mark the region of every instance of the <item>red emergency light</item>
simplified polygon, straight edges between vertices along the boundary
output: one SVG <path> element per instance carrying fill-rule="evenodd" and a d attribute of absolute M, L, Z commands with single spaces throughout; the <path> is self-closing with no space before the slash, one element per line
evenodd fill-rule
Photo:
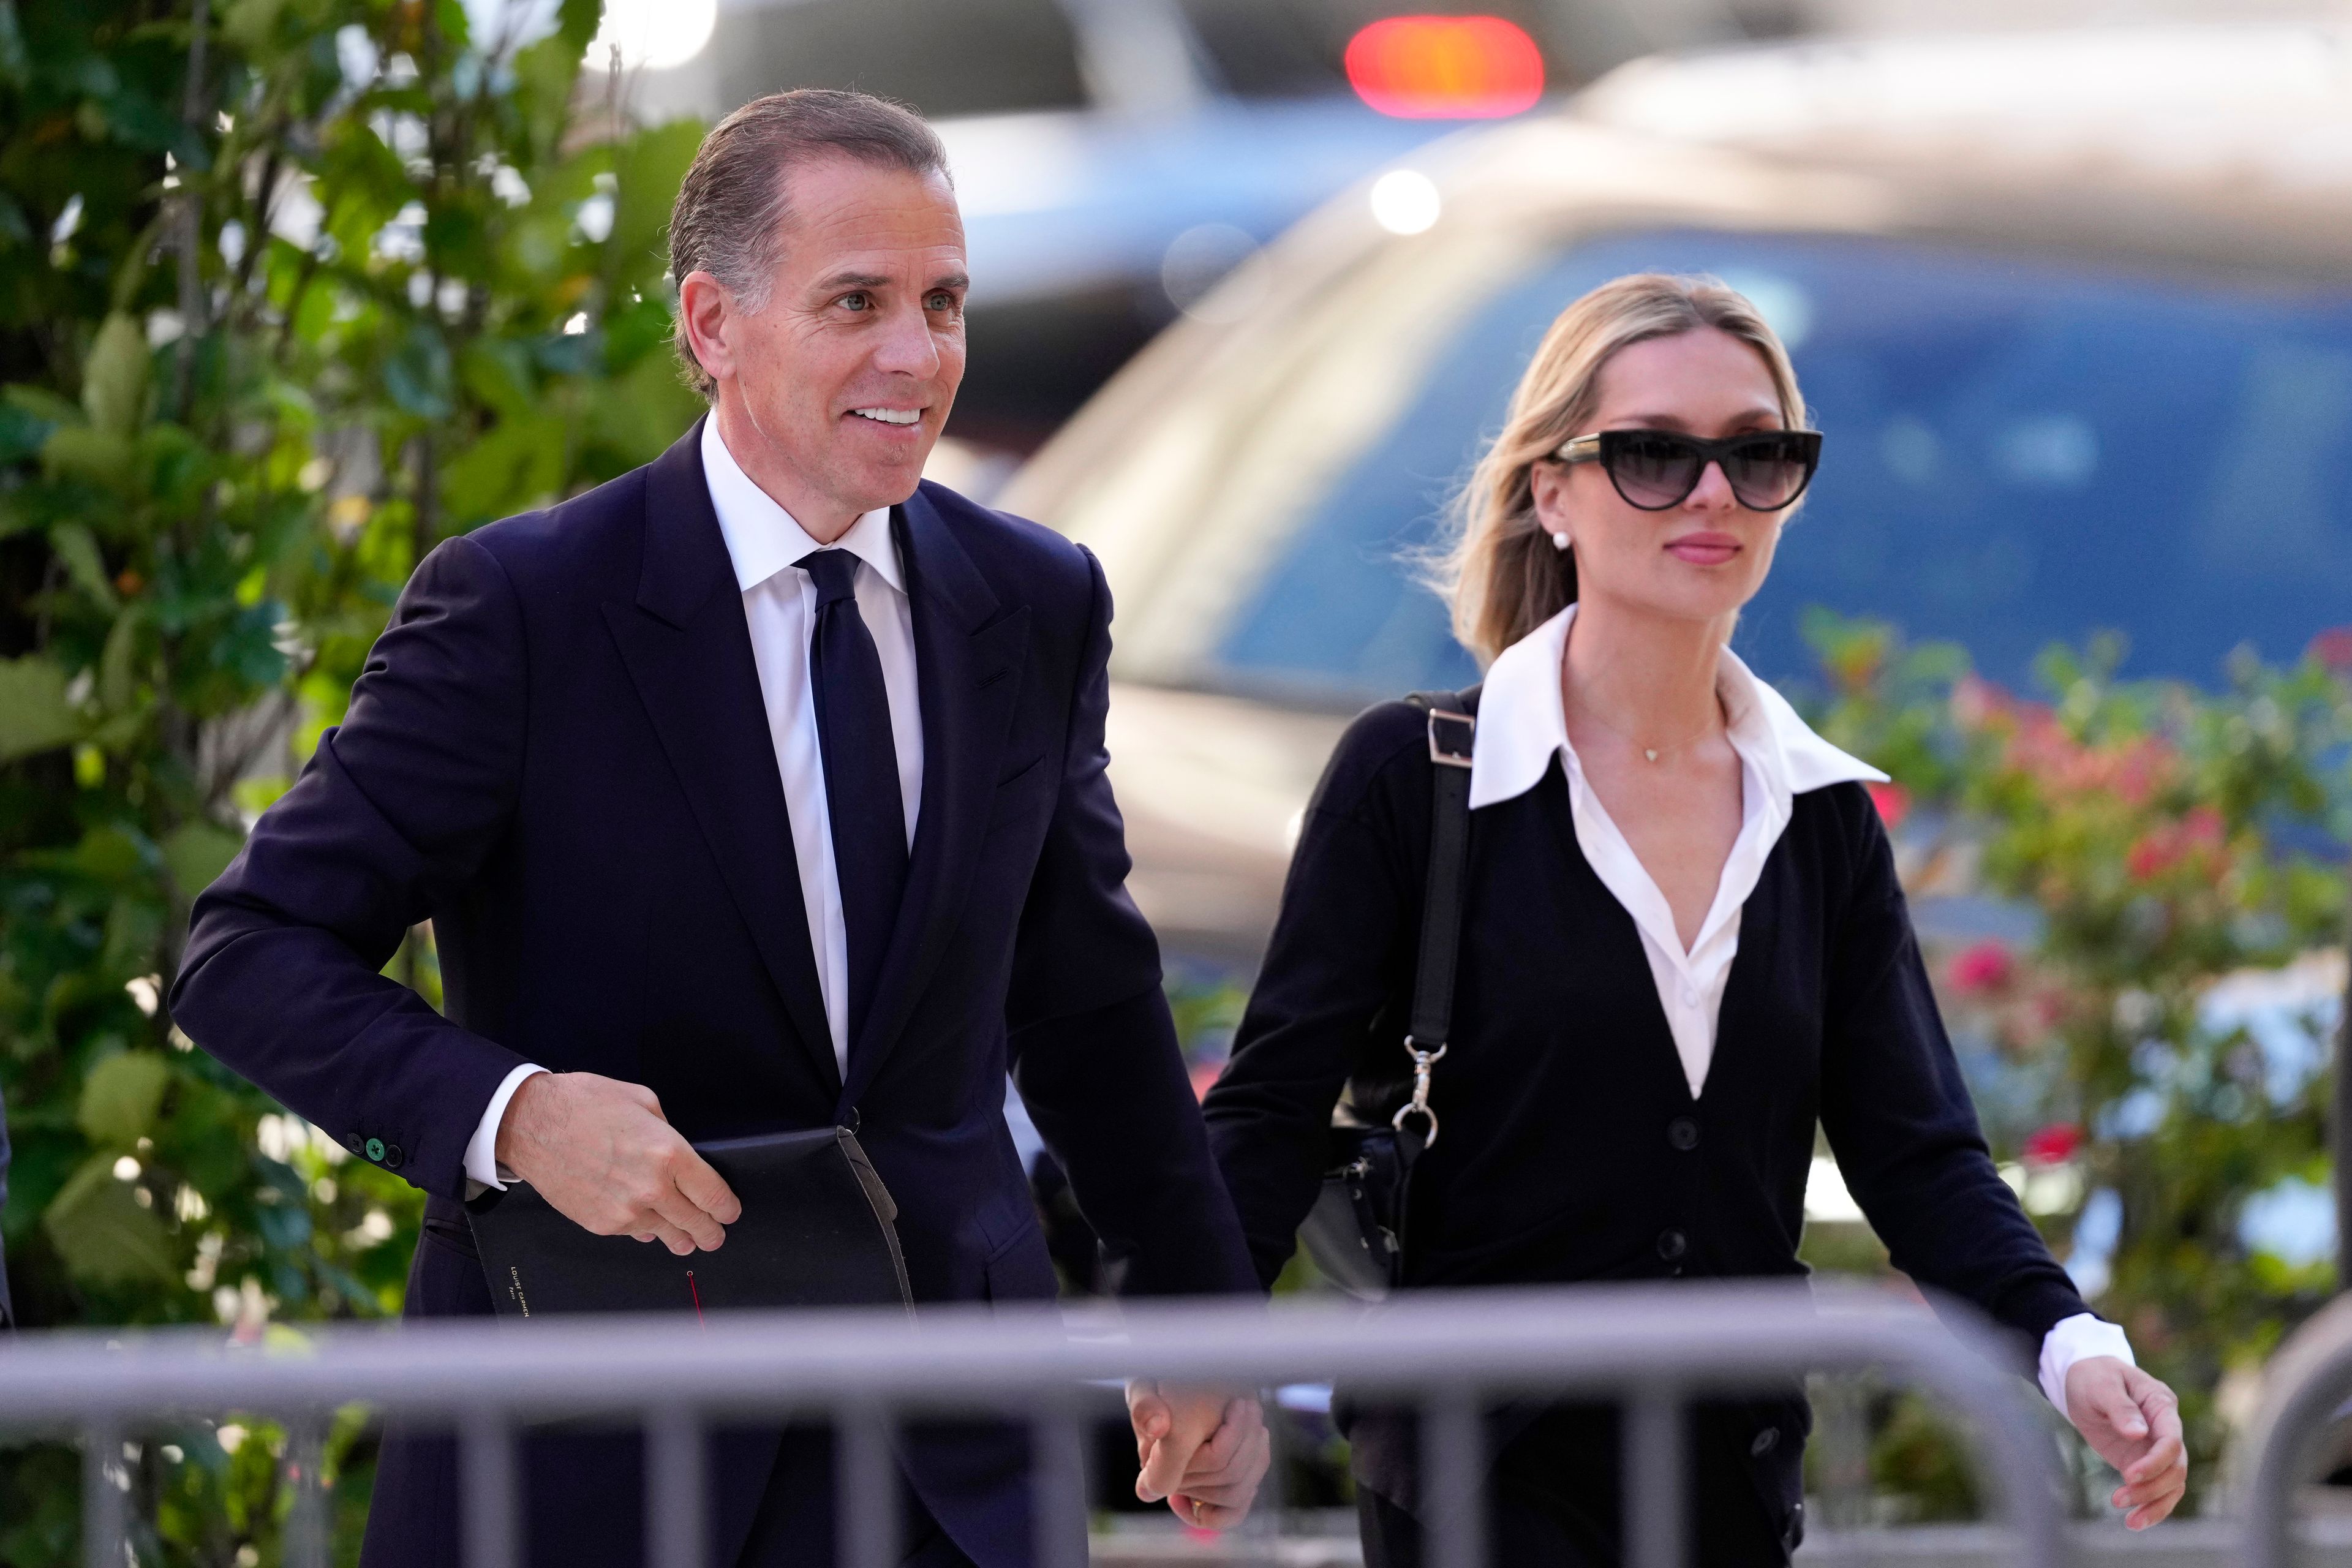
<path fill-rule="evenodd" d="M 1539 101 L 1544 85 L 1544 63 L 1536 44 L 1524 30 L 1504 18 L 1484 16 L 1412 16 L 1386 18 L 1365 26 L 1349 41 L 1343 62 L 1350 85 L 1367 104 L 1382 113 L 1402 118 L 1461 119 L 1505 117 L 1523 111 Z"/>

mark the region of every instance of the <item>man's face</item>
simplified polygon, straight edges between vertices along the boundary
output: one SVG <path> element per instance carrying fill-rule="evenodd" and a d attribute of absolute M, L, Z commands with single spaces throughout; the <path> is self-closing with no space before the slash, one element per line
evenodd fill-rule
<path fill-rule="evenodd" d="M 968 282 L 960 216 L 948 180 L 828 155 L 795 165 L 786 173 L 784 236 L 767 304 L 754 314 L 730 307 L 719 325 L 726 365 L 706 363 L 720 380 L 721 434 L 751 477 L 814 531 L 829 533 L 868 510 L 898 503 L 911 495 L 950 409 L 965 364 L 963 304 Z M 736 449 L 745 424 L 756 452 Z"/>

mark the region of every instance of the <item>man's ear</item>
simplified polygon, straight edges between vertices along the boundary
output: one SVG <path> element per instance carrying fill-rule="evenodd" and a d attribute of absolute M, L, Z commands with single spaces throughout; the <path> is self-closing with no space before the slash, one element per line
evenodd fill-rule
<path fill-rule="evenodd" d="M 724 328 L 735 311 L 734 301 L 724 286 L 709 272 L 698 269 L 688 274 L 679 284 L 679 310 L 691 350 L 706 373 L 721 381 L 734 374 L 733 353 Z"/>

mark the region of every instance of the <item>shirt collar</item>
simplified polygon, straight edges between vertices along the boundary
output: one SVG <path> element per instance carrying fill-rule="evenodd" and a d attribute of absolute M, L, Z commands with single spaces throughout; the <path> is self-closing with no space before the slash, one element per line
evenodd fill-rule
<path fill-rule="evenodd" d="M 715 416 L 705 419 L 700 444 L 704 469 L 717 518 L 740 590 L 747 592 L 821 546 L 788 512 L 747 476 L 719 437 Z M 905 582 L 887 507 L 863 513 L 834 546 L 855 553 L 894 589 L 905 594 Z"/>
<path fill-rule="evenodd" d="M 1498 656 L 1486 675 L 1477 718 L 1469 805 L 1475 809 L 1520 795 L 1538 784 L 1554 755 L 1575 758 L 1565 730 L 1559 673 L 1577 606 L 1572 604 Z M 1717 688 L 1727 711 L 1733 743 L 1774 796 L 1791 796 L 1850 780 L 1885 782 L 1887 775 L 1820 739 L 1774 688 L 1756 678 L 1741 659 L 1726 647 L 1718 668 Z"/>

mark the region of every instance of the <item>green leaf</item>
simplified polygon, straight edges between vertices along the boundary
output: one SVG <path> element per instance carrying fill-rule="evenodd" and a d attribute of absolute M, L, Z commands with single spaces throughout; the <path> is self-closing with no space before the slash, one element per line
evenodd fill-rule
<path fill-rule="evenodd" d="M 225 11 L 220 25 L 223 37 L 249 52 L 266 52 L 281 13 L 286 9 L 285 0 L 237 0 Z"/>
<path fill-rule="evenodd" d="M 459 362 L 459 376 L 466 390 L 502 417 L 527 416 L 532 412 L 537 391 L 531 371 L 530 352 L 525 345 L 510 339 L 481 339 L 467 346 Z"/>
<path fill-rule="evenodd" d="M 184 896 L 191 900 L 220 877 L 243 846 L 243 836 L 205 820 L 185 824 L 163 839 L 160 847 L 173 880 Z"/>
<path fill-rule="evenodd" d="M 0 4 L 0 83 L 21 89 L 29 79 L 31 72 L 30 61 L 14 4 Z"/>
<path fill-rule="evenodd" d="M 585 52 L 599 26 L 603 10 L 602 0 L 561 0 L 556 37 L 576 56 Z"/>
<path fill-rule="evenodd" d="M 94 428 L 121 437 L 129 437 L 138 429 L 143 411 L 152 356 L 141 328 L 127 313 L 118 311 L 109 316 L 97 335 L 85 363 L 82 403 Z"/>
<path fill-rule="evenodd" d="M 32 417 L 47 426 L 79 425 L 86 416 L 80 405 L 45 387 L 20 383 L 8 384 L 0 394 L 0 402 Z"/>
<path fill-rule="evenodd" d="M 67 699 L 68 677 L 60 667 L 40 655 L 27 655 L 13 660 L 0 660 L 0 763 L 63 746 L 78 737 L 83 725 Z"/>
<path fill-rule="evenodd" d="M 42 447 L 43 462 L 51 473 L 60 478 L 79 479 L 115 491 L 127 491 L 135 478 L 132 442 L 126 437 L 86 424 L 54 428 Z"/>
<path fill-rule="evenodd" d="M 105 569 L 99 547 L 89 529 L 75 522 L 53 526 L 49 534 L 51 545 L 66 568 L 70 580 L 103 606 L 112 609 L 119 601 Z"/>
<path fill-rule="evenodd" d="M 451 353 L 441 335 L 424 322 L 413 323 L 397 350 L 384 362 L 383 381 L 386 393 L 402 411 L 421 418 L 442 419 L 453 413 Z"/>
<path fill-rule="evenodd" d="M 43 1226 L 54 1248 L 77 1280 L 93 1286 L 127 1286 L 146 1283 L 176 1283 L 170 1240 L 158 1216 L 137 1203 L 131 1186 L 112 1174 L 113 1156 L 101 1154 L 81 1166 L 50 1203 L 43 1216 Z"/>
<path fill-rule="evenodd" d="M 13 463 L 39 453 L 56 426 L 56 422 L 10 398 L 0 402 L 0 463 Z"/>
<path fill-rule="evenodd" d="M 81 874 L 121 893 L 137 888 L 154 872 L 154 847 L 142 837 L 115 826 L 100 826 L 89 829 L 70 853 L 71 866 Z"/>
<path fill-rule="evenodd" d="M 636 134 L 616 150 L 614 172 L 617 178 L 614 221 L 605 247 L 616 274 L 624 279 L 648 283 L 661 272 L 663 245 L 671 210 L 687 171 L 704 137 L 704 128 L 698 121 L 680 120 Z"/>
<path fill-rule="evenodd" d="M 130 709 L 136 696 L 137 658 L 141 616 L 135 609 L 119 616 L 110 632 L 100 658 L 98 689 L 100 708 L 107 713 L 118 715 Z"/>
<path fill-rule="evenodd" d="M 104 1058 L 90 1071 L 84 1083 L 77 1112 L 77 1123 L 92 1144 L 102 1148 L 129 1149 L 152 1131 L 171 1079 L 171 1069 L 162 1057 L 148 1051 L 126 1051 Z"/>
<path fill-rule="evenodd" d="M 451 517 L 460 528 L 493 520 L 556 497 L 565 470 L 568 442 L 564 420 L 545 415 L 508 418 L 449 462 L 443 477 L 444 499 Z"/>

